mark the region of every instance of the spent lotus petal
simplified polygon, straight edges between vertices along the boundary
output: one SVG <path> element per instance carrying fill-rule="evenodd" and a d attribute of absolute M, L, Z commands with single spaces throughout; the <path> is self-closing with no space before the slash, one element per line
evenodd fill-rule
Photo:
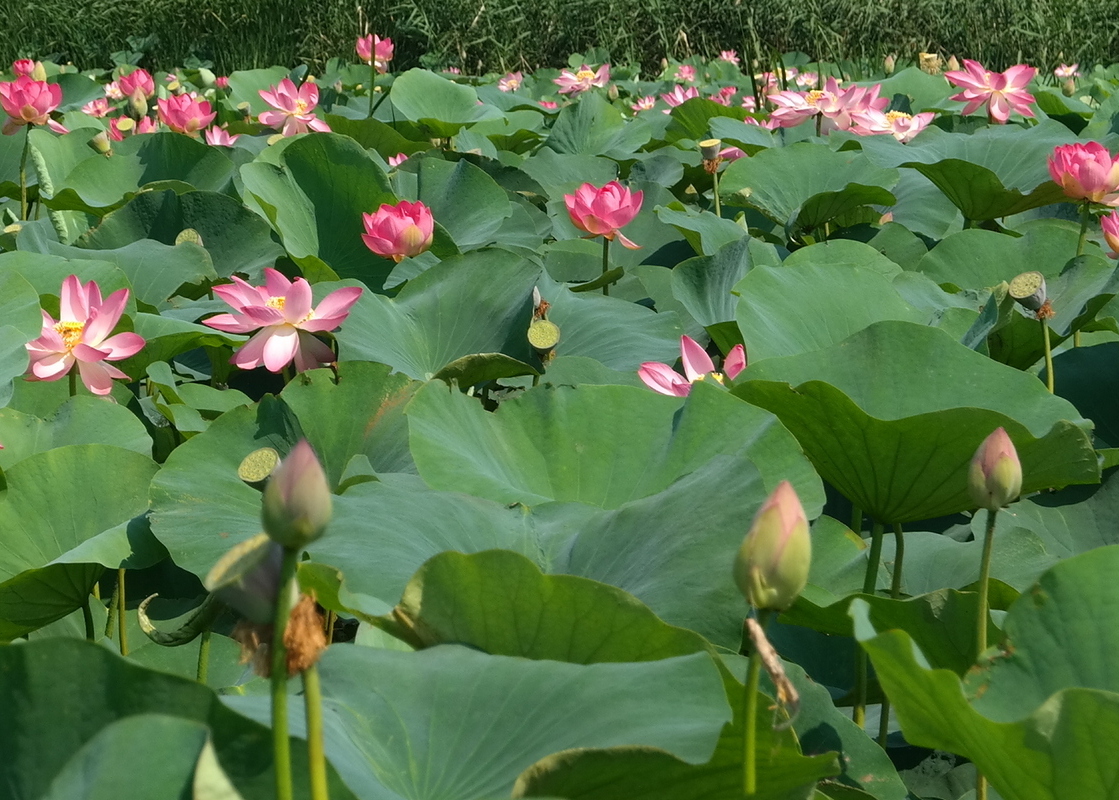
<path fill-rule="evenodd" d="M 710 376 L 720 384 L 724 382 L 724 376 L 732 380 L 745 369 L 747 362 L 744 346 L 740 344 L 733 347 L 724 359 L 722 375 L 715 371 L 715 365 L 704 349 L 690 337 L 685 335 L 681 337 L 681 360 L 685 375 L 682 376 L 667 365 L 659 362 L 644 362 L 638 370 L 639 377 L 650 388 L 662 394 L 680 397 L 687 396 L 690 392 L 693 383 L 703 380 Z"/>

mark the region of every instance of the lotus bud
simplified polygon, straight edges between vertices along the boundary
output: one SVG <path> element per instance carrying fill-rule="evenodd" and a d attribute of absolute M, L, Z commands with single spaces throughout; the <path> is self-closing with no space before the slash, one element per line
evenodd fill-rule
<path fill-rule="evenodd" d="M 147 115 L 149 108 L 143 89 L 138 88 L 130 95 L 128 107 L 130 116 L 137 120 L 143 119 Z"/>
<path fill-rule="evenodd" d="M 948 71 L 957 71 L 960 69 L 960 65 L 955 55 L 951 55 L 946 64 Z"/>
<path fill-rule="evenodd" d="M 87 142 L 88 146 L 96 152 L 102 155 L 111 156 L 112 154 L 111 142 L 106 131 L 103 130 L 99 132 Z"/>
<path fill-rule="evenodd" d="M 1069 78 L 1062 83 L 1062 92 L 1065 96 L 1070 97 L 1074 96 L 1077 88 L 1075 79 Z"/>
<path fill-rule="evenodd" d="M 1015 448 L 1004 428 L 999 427 L 984 440 L 977 450 L 970 464 L 968 486 L 971 501 L 979 507 L 995 511 L 1016 499 L 1021 492 L 1022 480 L 1022 468 Z"/>
<path fill-rule="evenodd" d="M 896 57 L 892 54 L 885 57 L 883 66 L 885 74 L 888 75 L 892 74 L 895 70 L 896 66 Z"/>
<path fill-rule="evenodd" d="M 937 75 L 941 74 L 942 69 L 942 61 L 938 54 L 928 53 L 919 53 L 919 68 L 923 71 L 931 75 Z"/>
<path fill-rule="evenodd" d="M 310 444 L 302 439 L 273 472 L 263 493 L 262 517 L 264 528 L 270 538 L 288 548 L 300 548 L 317 539 L 322 535 L 332 516 L 332 498 L 325 474 Z"/>
<path fill-rule="evenodd" d="M 1044 306 L 1047 300 L 1046 282 L 1043 274 L 1034 270 L 1017 275 L 1009 284 L 1009 294 L 1017 302 L 1024 307 L 1032 311 L 1037 312 Z"/>
<path fill-rule="evenodd" d="M 699 142 L 699 146 L 702 158 L 706 161 L 710 161 L 716 159 L 720 154 L 722 146 L 722 140 L 715 138 L 703 140 Z"/>
<path fill-rule="evenodd" d="M 611 102 L 616 101 L 619 97 L 619 90 L 616 84 L 611 84 L 607 91 L 608 98 Z"/>
<path fill-rule="evenodd" d="M 811 542 L 807 518 L 795 491 L 789 481 L 782 481 L 758 511 L 736 557 L 733 573 L 737 585 L 749 603 L 756 608 L 783 611 L 791 606 L 807 583 L 811 559 Z"/>
<path fill-rule="evenodd" d="M 36 61 L 34 66 L 30 74 L 32 80 L 43 82 L 47 81 L 47 76 L 44 65 L 41 61 Z"/>

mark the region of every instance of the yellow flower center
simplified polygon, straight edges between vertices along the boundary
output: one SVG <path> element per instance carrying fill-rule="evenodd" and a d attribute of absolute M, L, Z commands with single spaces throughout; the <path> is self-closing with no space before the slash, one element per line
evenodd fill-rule
<path fill-rule="evenodd" d="M 575 76 L 578 80 L 583 81 L 594 79 L 596 75 L 594 71 L 587 69 L 582 69 L 575 73 Z"/>
<path fill-rule="evenodd" d="M 908 120 L 912 119 L 912 115 L 898 111 L 891 111 L 886 113 L 886 119 L 891 123 L 898 120 Z"/>
<path fill-rule="evenodd" d="M 721 385 L 725 385 L 724 374 L 716 372 L 711 372 L 699 376 L 692 381 L 693 385 L 695 383 L 704 381 L 709 377 Z"/>
<path fill-rule="evenodd" d="M 308 109 L 308 105 L 306 101 L 302 100 L 297 100 L 295 104 L 296 110 L 296 114 L 301 115 L 307 113 Z"/>
<path fill-rule="evenodd" d="M 58 323 L 54 326 L 54 330 L 61 336 L 65 346 L 68 351 L 78 344 L 81 340 L 84 329 L 84 323 L 69 321 L 63 321 Z"/>
<path fill-rule="evenodd" d="M 507 86 L 512 89 L 516 89 L 521 85 L 521 81 L 515 78 L 511 78 L 506 81 Z"/>
<path fill-rule="evenodd" d="M 272 296 L 265 302 L 265 306 L 282 312 L 285 308 L 286 298 L 282 296 Z"/>
<path fill-rule="evenodd" d="M 805 99 L 808 104 L 812 106 L 816 106 L 819 100 L 825 96 L 825 92 L 821 90 L 811 90 L 806 94 Z"/>

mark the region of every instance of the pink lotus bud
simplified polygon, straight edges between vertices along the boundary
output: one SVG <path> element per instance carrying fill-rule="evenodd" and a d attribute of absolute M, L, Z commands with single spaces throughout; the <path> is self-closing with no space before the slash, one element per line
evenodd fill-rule
<path fill-rule="evenodd" d="M 1004 428 L 1000 427 L 987 437 L 977 450 L 970 464 L 968 486 L 972 502 L 979 507 L 995 511 L 1016 499 L 1021 492 L 1022 480 L 1022 468 L 1015 448 Z"/>
<path fill-rule="evenodd" d="M 1048 161 L 1048 168 L 1052 180 L 1061 186 L 1067 196 L 1072 199 L 1100 203 L 1114 206 L 1119 204 L 1119 158 L 1113 158 L 1109 150 L 1098 142 L 1091 142 L 1056 146 Z"/>
<path fill-rule="evenodd" d="M 12 62 L 12 70 L 15 76 L 31 76 L 36 66 L 37 62 L 32 59 L 21 59 Z"/>
<path fill-rule="evenodd" d="M 749 603 L 756 608 L 782 611 L 790 607 L 807 584 L 811 559 L 811 542 L 808 523 L 804 510 L 794 489 L 788 481 L 782 481 L 758 511 L 738 552 L 734 565 L 734 578 L 740 590 Z"/>
<path fill-rule="evenodd" d="M 572 222 L 576 227 L 594 236 L 601 235 L 610 240 L 617 238 L 626 248 L 636 249 L 640 247 L 622 234 L 619 229 L 630 223 L 640 210 L 644 192 L 632 192 L 615 180 L 600 188 L 584 182 L 574 194 L 563 196 Z"/>
<path fill-rule="evenodd" d="M 117 82 L 118 87 L 124 96 L 130 97 L 139 92 L 145 99 L 152 96 L 155 92 L 155 85 L 151 74 L 142 68 L 138 68 L 132 72 L 119 78 Z"/>
<path fill-rule="evenodd" d="M 283 460 L 270 477 L 263 494 L 262 517 L 264 529 L 271 539 L 288 548 L 300 548 L 321 537 L 332 516 L 332 496 L 323 469 L 309 443 L 302 439 Z"/>
<path fill-rule="evenodd" d="M 56 109 L 62 100 L 62 88 L 58 85 L 35 80 L 27 76 L 20 76 L 15 81 L 0 83 L 0 107 L 10 116 L 3 129 L 4 134 L 13 134 L 18 127 L 27 124 L 44 125 L 48 123 L 50 113 Z"/>
<path fill-rule="evenodd" d="M 427 250 L 433 241 L 434 220 L 429 208 L 422 202 L 401 201 L 395 205 L 384 204 L 373 214 L 363 214 L 365 233 L 361 236 L 367 247 L 376 254 L 386 257 L 390 257 L 399 262 L 405 257 L 413 257 Z"/>
<path fill-rule="evenodd" d="M 1101 218 L 1101 227 L 1105 240 L 1111 251 L 1108 256 L 1113 259 L 1119 259 L 1119 211 L 1114 211 L 1109 214 Z"/>
<path fill-rule="evenodd" d="M 391 167 L 396 167 L 403 163 L 408 159 L 408 154 L 401 152 L 394 156 L 390 156 L 387 161 L 388 165 Z"/>
<path fill-rule="evenodd" d="M 191 94 L 183 94 L 157 100 L 159 117 L 172 131 L 188 134 L 192 134 L 207 127 L 216 118 L 216 113 L 211 111 L 210 103 L 204 100 L 200 100 Z"/>
<path fill-rule="evenodd" d="M 896 57 L 892 54 L 885 56 L 883 65 L 885 74 L 890 75 L 895 71 L 896 65 Z"/>
<path fill-rule="evenodd" d="M 218 88 L 223 89 L 227 89 L 229 86 L 229 78 L 226 76 L 217 76 L 214 81 L 214 85 Z"/>

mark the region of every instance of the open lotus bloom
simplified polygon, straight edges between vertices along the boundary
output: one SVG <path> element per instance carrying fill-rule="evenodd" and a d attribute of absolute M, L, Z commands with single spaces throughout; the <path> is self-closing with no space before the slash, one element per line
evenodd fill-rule
<path fill-rule="evenodd" d="M 659 95 L 663 101 L 671 107 L 675 107 L 680 105 L 690 99 L 699 97 L 699 90 L 695 87 L 684 87 L 676 84 L 671 92 Z M 664 113 L 670 113 L 670 110 L 665 110 Z"/>
<path fill-rule="evenodd" d="M 206 143 L 212 146 L 223 146 L 232 147 L 239 138 L 241 134 L 229 134 L 227 130 L 223 127 L 211 127 L 205 130 L 205 139 Z"/>
<path fill-rule="evenodd" d="M 643 198 L 643 191 L 632 192 L 615 180 L 600 188 L 585 182 L 573 195 L 563 195 L 572 222 L 578 228 L 594 236 L 601 235 L 610 241 L 616 238 L 628 249 L 639 249 L 640 245 L 633 242 L 621 233 L 619 229 L 630 223 L 640 210 Z"/>
<path fill-rule="evenodd" d="M 907 143 L 928 126 L 936 115 L 932 112 L 924 112 L 914 115 L 898 111 L 883 112 L 872 109 L 853 114 L 854 126 L 851 130 L 859 135 L 891 134 L 900 143 Z"/>
<path fill-rule="evenodd" d="M 945 72 L 944 77 L 964 91 L 949 98 L 968 103 L 962 111 L 966 116 L 986 104 L 989 120 L 1005 125 L 1013 111 L 1025 117 L 1035 117 L 1034 113 L 1030 107 L 1035 101 L 1035 96 L 1024 90 L 1037 73 L 1037 69 L 1024 65 L 1016 65 L 1001 73 L 989 71 L 976 61 L 964 59 L 964 70 Z"/>
<path fill-rule="evenodd" d="M 1066 195 L 1075 200 L 1088 201 L 1113 206 L 1119 205 L 1119 157 L 1113 158 L 1109 150 L 1100 143 L 1092 141 L 1082 144 L 1057 145 L 1047 163 L 1051 178 L 1063 188 Z"/>
<path fill-rule="evenodd" d="M 609 82 L 610 74 L 609 64 L 603 64 L 596 72 L 584 64 L 578 71 L 573 73 L 568 70 L 562 71 L 560 77 L 552 81 L 560 87 L 560 93 L 575 95 L 588 90 L 593 87 L 603 87 Z"/>
<path fill-rule="evenodd" d="M 373 252 L 384 257 L 392 258 L 398 263 L 406 257 L 413 257 L 427 250 L 433 241 L 434 219 L 429 208 L 422 202 L 399 201 L 396 205 L 384 204 L 373 214 L 363 213 L 364 234 L 362 238 L 367 247 Z"/>
<path fill-rule="evenodd" d="M 1101 228 L 1106 242 L 1111 252 L 1108 253 L 1108 257 L 1114 259 L 1119 259 L 1119 211 L 1114 211 L 1109 214 L 1101 218 Z"/>
<path fill-rule="evenodd" d="M 158 113 L 161 121 L 173 131 L 191 135 L 209 126 L 217 116 L 208 101 L 199 99 L 194 93 L 179 95 L 175 95 L 157 100 Z M 137 133 L 145 132 L 137 128 Z"/>
<path fill-rule="evenodd" d="M 12 135 L 24 124 L 47 125 L 50 121 L 50 113 L 56 109 L 62 100 L 62 88 L 58 85 L 35 80 L 26 75 L 21 75 L 13 82 L 0 82 L 0 106 L 9 118 L 3 126 L 3 134 Z"/>
<path fill-rule="evenodd" d="M 514 92 L 523 84 L 523 73 L 520 71 L 508 73 L 498 80 L 498 89 L 503 92 Z"/>
<path fill-rule="evenodd" d="M 387 37 L 382 39 L 374 34 L 369 34 L 356 40 L 356 51 L 359 57 L 368 64 L 373 64 L 379 73 L 386 73 L 389 62 L 394 58 L 394 45 L 391 39 Z"/>
<path fill-rule="evenodd" d="M 744 348 L 741 344 L 734 346 L 723 361 L 724 374 L 716 372 L 714 363 L 701 346 L 694 340 L 684 334 L 681 338 L 681 358 L 684 371 L 683 377 L 666 364 L 658 362 L 647 362 L 642 364 L 638 371 L 639 376 L 646 385 L 659 393 L 671 396 L 682 397 L 689 395 L 693 383 L 710 377 L 723 384 L 724 376 L 732 380 L 745 369 L 747 362 Z"/>
<path fill-rule="evenodd" d="M 297 88 L 288 77 L 269 90 L 259 90 L 259 96 L 275 109 L 261 113 L 258 118 L 261 124 L 280 129 L 284 136 L 291 136 L 309 131 L 330 132 L 329 124 L 315 116 L 314 111 L 319 99 L 319 91 L 317 85 L 312 82 L 308 82 Z"/>
<path fill-rule="evenodd" d="M 62 379 L 76 364 L 82 383 L 95 395 L 107 395 L 111 392 L 113 379 L 130 379 L 127 374 L 105 362 L 122 360 L 138 353 L 146 341 L 135 333 L 110 334 L 119 321 L 129 297 L 129 289 L 120 289 L 103 300 L 98 285 L 93 280 L 84 285 L 72 274 L 63 281 L 60 294 L 60 318 L 57 322 L 44 311 L 41 336 L 25 345 L 31 359 L 27 379 L 31 381 L 52 381 Z"/>
<path fill-rule="evenodd" d="M 235 309 L 234 314 L 220 314 L 205 320 L 204 324 L 222 331 L 241 334 L 257 331 L 233 356 L 230 363 L 242 369 L 253 369 L 262 365 L 272 372 L 279 372 L 294 361 L 297 373 L 335 362 L 333 350 L 312 334 L 336 330 L 346 319 L 350 309 L 362 293 L 361 287 L 348 287 L 336 290 L 325 297 L 316 308 L 312 306 L 312 292 L 310 284 L 302 277 L 291 281 L 277 270 L 265 268 L 265 286 L 255 287 L 234 275 L 233 284 L 214 287 L 214 293 Z"/>
<path fill-rule="evenodd" d="M 144 98 L 151 97 L 155 92 L 155 85 L 151 74 L 141 68 L 139 68 L 117 80 L 117 85 L 122 94 L 126 97 L 130 97 L 139 92 Z"/>

